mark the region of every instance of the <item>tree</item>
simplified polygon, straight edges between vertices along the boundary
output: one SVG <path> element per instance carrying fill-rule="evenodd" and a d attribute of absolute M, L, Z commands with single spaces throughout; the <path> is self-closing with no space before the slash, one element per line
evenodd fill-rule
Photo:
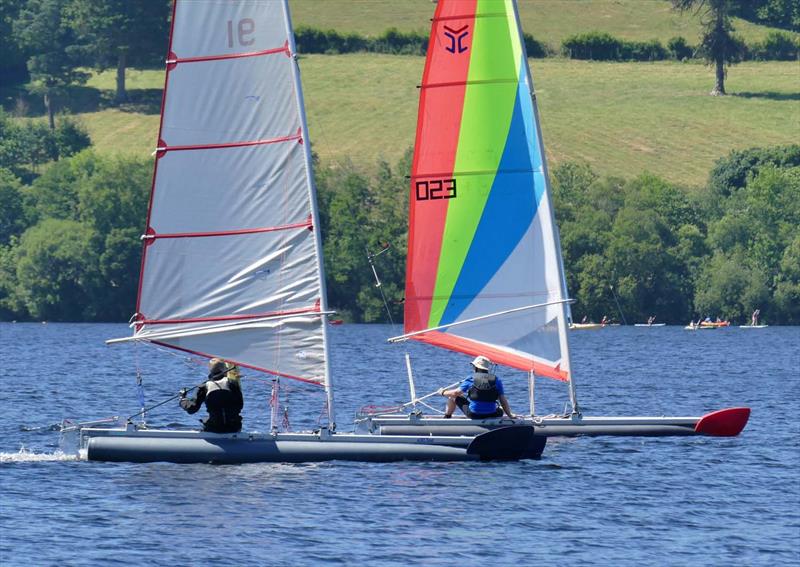
<path fill-rule="evenodd" d="M 64 93 L 66 88 L 73 84 L 83 84 L 90 76 L 79 69 L 84 48 L 78 42 L 76 35 L 65 16 L 68 0 L 28 0 L 13 25 L 14 34 L 20 46 L 31 54 L 27 62 L 32 81 L 28 88 L 32 93 L 42 95 L 47 113 L 49 128 L 55 130 L 54 107 L 54 98 Z"/>
<path fill-rule="evenodd" d="M 725 66 L 739 62 L 743 58 L 745 50 L 744 43 L 731 34 L 734 30 L 730 18 L 734 0 L 672 0 L 673 7 L 683 12 L 694 9 L 701 19 L 702 33 L 699 49 L 707 62 L 714 64 L 716 80 L 714 88 L 710 94 L 714 96 L 725 95 L 724 81 L 725 77 Z"/>
<path fill-rule="evenodd" d="M 0 4 L 0 83 L 11 85 L 24 82 L 28 79 L 25 55 L 18 45 L 12 32 L 14 21 L 17 17 L 24 0 L 3 0 Z"/>
<path fill-rule="evenodd" d="M 8 244 L 12 236 L 20 234 L 26 226 L 23 202 L 23 197 L 21 191 L 21 183 L 9 170 L 0 168 L 0 246 Z"/>
<path fill-rule="evenodd" d="M 171 2 L 167 0 L 150 0 L 146 2 L 126 0 L 72 0 L 69 9 L 69 18 L 72 26 L 82 41 L 86 43 L 88 53 L 95 68 L 100 71 L 116 66 L 117 73 L 115 102 L 120 103 L 127 99 L 125 80 L 126 69 L 129 65 L 150 66 L 165 56 L 168 32 L 168 20 Z"/>
<path fill-rule="evenodd" d="M 81 321 L 92 317 L 92 296 L 97 284 L 95 280 L 97 256 L 92 247 L 91 243 L 95 235 L 93 230 L 76 221 L 52 219 L 46 219 L 24 233 L 18 246 L 16 271 L 17 291 L 30 314 L 36 319 L 67 321 Z"/>

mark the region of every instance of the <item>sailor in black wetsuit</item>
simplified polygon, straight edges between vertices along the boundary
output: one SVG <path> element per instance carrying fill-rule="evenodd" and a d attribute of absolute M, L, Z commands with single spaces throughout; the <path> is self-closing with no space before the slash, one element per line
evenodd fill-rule
<path fill-rule="evenodd" d="M 202 421 L 205 431 L 217 433 L 227 433 L 240 432 L 242 425 L 240 413 L 243 407 L 243 397 L 238 380 L 228 376 L 230 372 L 234 372 L 235 368 L 230 370 L 225 362 L 217 358 L 209 360 L 209 368 L 208 381 L 197 389 L 197 393 L 194 399 L 189 399 L 181 395 L 180 406 L 190 414 L 196 413 L 204 403 L 209 414 L 207 418 Z"/>
<path fill-rule="evenodd" d="M 458 387 L 450 390 L 440 389 L 440 393 L 448 398 L 444 418 L 450 418 L 456 406 L 468 417 L 472 419 L 483 419 L 503 416 L 504 412 L 510 417 L 514 417 L 504 393 L 504 387 L 501 379 L 490 372 L 491 362 L 486 356 L 477 356 L 472 363 L 474 372 L 472 376 L 467 377 Z"/>

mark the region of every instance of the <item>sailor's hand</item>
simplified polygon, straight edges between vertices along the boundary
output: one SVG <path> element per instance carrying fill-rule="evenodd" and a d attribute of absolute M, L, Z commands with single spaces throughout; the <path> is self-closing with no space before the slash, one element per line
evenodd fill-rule
<path fill-rule="evenodd" d="M 444 396 L 445 389 L 443 388 L 439 388 L 437 391 L 438 394 L 442 396 Z"/>
<path fill-rule="evenodd" d="M 187 389 L 186 388 L 182 388 L 179 392 L 180 397 L 181 399 L 185 398 L 187 393 Z"/>

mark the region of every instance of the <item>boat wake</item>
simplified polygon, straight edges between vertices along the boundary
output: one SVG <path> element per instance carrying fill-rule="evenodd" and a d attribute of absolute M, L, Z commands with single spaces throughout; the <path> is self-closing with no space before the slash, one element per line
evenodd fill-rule
<path fill-rule="evenodd" d="M 13 463 L 39 462 L 62 461 L 78 461 L 80 457 L 76 454 L 71 454 L 65 453 L 59 450 L 51 453 L 40 453 L 29 450 L 22 446 L 18 452 L 0 452 L 0 464 Z"/>

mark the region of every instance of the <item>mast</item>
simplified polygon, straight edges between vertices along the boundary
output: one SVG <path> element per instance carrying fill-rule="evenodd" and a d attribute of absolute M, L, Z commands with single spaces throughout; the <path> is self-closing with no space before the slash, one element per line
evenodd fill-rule
<path fill-rule="evenodd" d="M 312 167 L 312 160 L 302 86 L 297 56 L 296 45 L 288 2 L 288 0 L 282 0 L 284 11 L 290 53 L 292 58 L 292 72 L 295 86 L 296 100 L 300 118 L 304 153 L 308 193 L 311 204 L 315 249 L 318 266 L 318 283 L 320 291 L 320 309 L 322 313 L 322 329 L 324 356 L 324 384 L 326 396 L 329 426 L 332 431 L 336 428 L 334 405 L 334 394 L 332 376 L 330 371 L 327 317 L 324 313 L 328 312 L 325 276 L 317 196 Z"/>
<path fill-rule="evenodd" d="M 562 315 L 559 319 L 559 338 L 562 354 L 562 368 L 566 368 L 569 378 L 568 383 L 570 400 L 572 407 L 572 413 L 580 413 L 578 404 L 574 379 L 574 375 L 571 369 L 571 360 L 569 348 L 568 329 L 569 311 L 568 298 L 560 238 L 556 222 L 553 204 L 550 200 L 550 221 L 553 228 L 553 238 L 558 258 L 558 267 L 560 274 L 562 299 L 565 303 L 561 303 Z M 518 7 L 517 0 L 512 0 L 517 29 L 519 33 L 527 74 L 527 79 L 530 92 L 535 124 L 540 125 L 538 107 L 533 80 L 528 60 Z M 541 161 L 544 172 L 545 194 L 552 199 L 552 192 L 546 156 L 541 129 L 537 126 L 536 131 L 541 152 Z"/>

